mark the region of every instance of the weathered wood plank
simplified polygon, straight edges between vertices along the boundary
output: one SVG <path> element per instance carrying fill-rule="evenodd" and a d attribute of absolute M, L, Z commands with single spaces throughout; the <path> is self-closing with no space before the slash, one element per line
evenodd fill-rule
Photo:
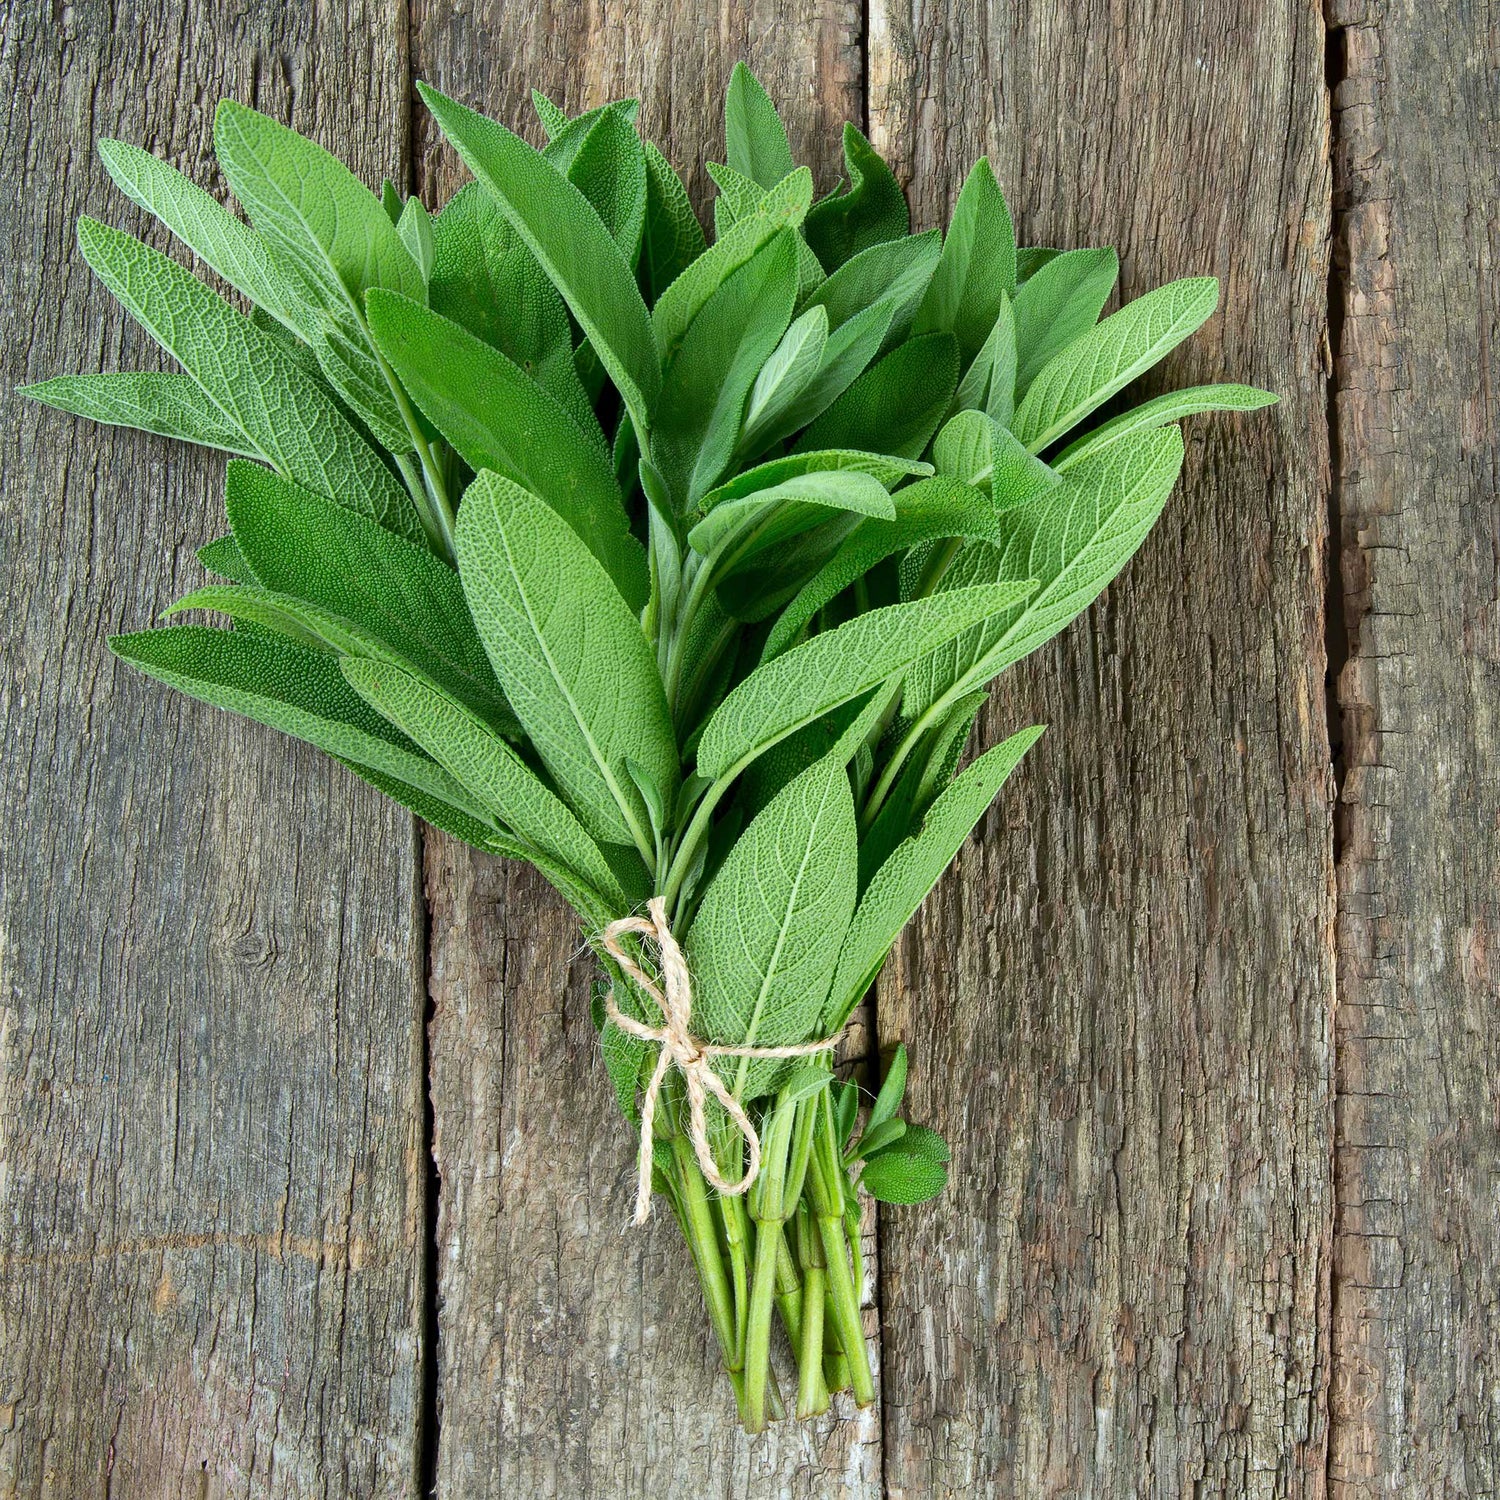
<path fill-rule="evenodd" d="M 1337 209 L 1347 253 L 1339 305 L 1336 422 L 1348 663 L 1339 680 L 1347 771 L 1341 811 L 1337 1149 L 1331 1495 L 1428 1497 L 1493 1494 L 1500 1485 L 1500 1236 L 1500 1019 L 1496 953 L 1500 943 L 1500 724 L 1500 627 L 1496 610 L 1500 515 L 1494 358 L 1500 339 L 1500 241 L 1495 198 L 1500 142 L 1494 63 L 1500 34 L 1492 8 L 1466 4 L 1368 6 L 1348 0 L 1332 5 Z"/>
<path fill-rule="evenodd" d="M 786 1424 L 751 1442 L 739 1432 L 680 1234 L 663 1213 L 645 1231 L 625 1231 L 633 1188 L 631 1135 L 610 1095 L 588 1009 L 592 961 L 581 953 L 575 922 L 537 876 L 429 838 L 427 881 L 432 909 L 432 1082 L 440 1188 L 440 1493 L 458 1495 L 875 1495 L 881 1487 L 877 1415 L 846 1409 L 814 1427 Z M 773 4 L 723 10 L 707 21 L 697 7 L 658 2 L 599 9 L 545 4 L 531 11 L 490 1 L 460 15 L 417 12 L 413 48 L 416 74 L 538 138 L 527 97 L 535 85 L 573 112 L 608 98 L 639 94 L 643 130 L 661 143 L 701 202 L 708 183 L 700 163 L 721 156 L 723 91 L 733 60 L 745 56 L 785 109 L 795 149 L 832 183 L 842 119 L 860 117 L 859 8 Z M 442 201 L 457 183 L 451 157 L 422 125 L 418 178 L 431 204 Z"/>
<path fill-rule="evenodd" d="M 876 1002 L 881 1039 L 913 1047 L 914 1114 L 942 1128 L 957 1148 L 951 1189 L 929 1209 L 881 1213 L 886 1480 L 890 1496 L 1319 1494 L 1326 1429 L 1333 899 L 1322 614 L 1327 469 L 1323 371 L 1328 221 L 1322 33 L 1317 5 L 945 5 L 937 25 L 927 8 L 876 0 L 870 26 L 871 122 L 875 143 L 892 154 L 922 223 L 941 222 L 973 157 L 988 149 L 1028 243 L 1119 245 L 1128 296 L 1181 274 L 1217 273 L 1224 281 L 1224 310 L 1150 388 L 1232 376 L 1281 391 L 1277 413 L 1190 423 L 1188 469 L 1162 525 L 1107 599 L 999 691 L 983 727 L 985 741 L 1036 720 L 1053 726 L 902 946 Z"/>
<path fill-rule="evenodd" d="M 222 531 L 221 460 L 44 412 L 10 394 L 15 383 L 67 370 L 147 365 L 157 358 L 92 279 L 72 243 L 81 210 L 139 229 L 144 219 L 112 190 L 91 149 L 97 134 L 117 135 L 166 153 L 200 180 L 210 173 L 211 108 L 222 93 L 258 104 L 333 146 L 374 179 L 403 165 L 404 33 L 395 5 L 105 6 L 9 7 L 0 46 L 6 191 L 0 207 L 0 332 L 4 545 L 3 987 L 0 991 L 0 1496 L 409 1495 L 415 1491 L 421 1213 L 421 924 L 412 821 L 319 756 L 177 696 L 117 665 L 103 648 L 106 631 L 138 626 L 203 576 L 191 550 Z"/>

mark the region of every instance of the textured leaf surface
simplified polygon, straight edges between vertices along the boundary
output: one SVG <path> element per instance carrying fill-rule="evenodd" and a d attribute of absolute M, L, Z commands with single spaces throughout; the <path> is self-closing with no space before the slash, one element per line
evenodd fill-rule
<path fill-rule="evenodd" d="M 990 494 L 997 509 L 1021 503 L 1058 482 L 1056 474 L 1023 446 L 1014 433 L 980 411 L 962 411 L 947 423 L 933 443 L 933 462 L 939 473 L 952 475 Z"/>
<path fill-rule="evenodd" d="M 654 303 L 666 289 L 707 248 L 704 234 L 681 180 L 661 152 L 649 141 L 644 146 L 647 175 L 647 197 L 641 256 L 641 265 L 650 298 Z"/>
<path fill-rule="evenodd" d="M 761 661 L 769 661 L 794 645 L 806 625 L 822 608 L 882 560 L 929 540 L 953 537 L 996 541 L 999 534 L 996 515 L 985 497 L 970 486 L 944 477 L 924 479 L 897 493 L 897 514 L 890 520 L 873 519 L 863 522 L 781 613 L 763 648 Z"/>
<path fill-rule="evenodd" d="M 481 820 L 484 813 L 456 782 L 370 707 L 345 683 L 335 657 L 271 637 L 195 626 L 178 626 L 111 637 L 111 650 L 143 672 L 213 706 L 237 712 L 302 739 L 338 757 L 385 773 Z"/>
<path fill-rule="evenodd" d="M 725 118 L 727 159 L 730 166 L 766 189 L 770 189 L 792 172 L 795 166 L 785 128 L 774 105 L 755 76 L 743 62 L 737 62 L 733 70 L 726 96 Z"/>
<path fill-rule="evenodd" d="M 649 318 L 629 265 L 602 221 L 580 192 L 535 151 L 505 127 L 419 83 L 420 94 L 471 170 L 496 196 L 508 218 L 571 309 L 641 429 L 646 429 L 646 413 L 659 388 L 660 370 Z"/>
<path fill-rule="evenodd" d="M 639 611 L 647 597 L 647 572 L 644 550 L 631 533 L 608 451 L 591 415 L 592 432 L 580 427 L 568 410 L 499 350 L 410 299 L 376 291 L 369 300 L 370 325 L 383 352 L 420 408 L 472 469 L 500 472 L 545 501 L 569 524 L 608 572 L 632 609 Z"/>
<path fill-rule="evenodd" d="M 915 332 L 950 331 L 958 341 L 962 366 L 968 368 L 994 327 L 1003 298 L 1015 288 L 1015 236 L 1011 216 L 987 158 L 980 158 L 974 165 L 959 194 L 941 256 L 915 324 Z"/>
<path fill-rule="evenodd" d="M 423 537 L 422 527 L 409 496 L 334 404 L 277 341 L 225 303 L 187 270 L 131 237 L 86 218 L 79 221 L 79 242 L 85 258 L 119 301 L 185 369 L 226 423 L 242 432 L 256 453 L 281 473 L 414 540 Z"/>
<path fill-rule="evenodd" d="M 785 481 L 774 487 L 716 505 L 689 535 L 689 544 L 703 556 L 719 554 L 725 568 L 826 518 L 823 512 L 831 509 L 893 519 L 896 510 L 884 485 L 874 476 L 855 470 L 814 471 Z"/>
<path fill-rule="evenodd" d="M 505 693 L 544 762 L 594 838 L 634 845 L 650 858 L 648 811 L 627 770 L 626 757 L 638 761 L 671 798 L 678 782 L 678 754 L 655 657 L 636 619 L 601 566 L 566 523 L 543 502 L 501 476 L 486 473 L 466 492 L 458 523 L 460 573 L 473 616 Z"/>
<path fill-rule="evenodd" d="M 320 497 L 246 462 L 231 462 L 226 483 L 226 505 L 238 548 L 257 580 L 268 588 L 308 602 L 365 628 L 497 724 L 511 719 L 472 623 L 457 573 L 435 555 Z"/>
<path fill-rule="evenodd" d="M 261 456 L 251 441 L 214 406 L 191 377 L 177 373 L 124 372 L 57 376 L 45 382 L 19 387 L 18 392 L 56 409 L 106 424 L 124 426 L 253 458 Z"/>
<path fill-rule="evenodd" d="M 915 459 L 921 455 L 948 411 L 959 374 L 956 342 L 950 334 L 930 334 L 899 345 L 853 383 L 803 435 L 797 448 L 860 448 L 877 450 Z"/>
<path fill-rule="evenodd" d="M 750 823 L 711 882 L 687 937 L 686 953 L 696 984 L 693 1017 L 697 1032 L 715 1041 L 767 1046 L 803 1041 L 813 1032 L 854 906 L 855 814 L 844 765 L 830 756 L 796 778 Z M 719 1066 L 744 1098 L 767 1091 L 788 1065 L 725 1058 Z"/>
<path fill-rule="evenodd" d="M 1073 468 L 1057 487 L 1030 503 L 1001 512 L 1002 540 L 997 546 L 974 545 L 958 556 L 943 586 L 961 588 L 999 579 L 1022 577 L 1037 579 L 1037 590 L 1020 606 L 953 640 L 908 674 L 904 710 L 913 718 L 944 694 L 952 697 L 975 689 L 1058 632 L 1094 600 L 1140 545 L 1161 511 L 1182 464 L 1183 446 L 1179 430 L 1167 427 L 1109 447 Z"/>
<path fill-rule="evenodd" d="M 829 993 L 829 1010 L 825 1019 L 831 1030 L 840 1027 L 873 981 L 893 942 L 945 870 L 1021 758 L 1044 730 L 1036 726 L 1012 736 L 977 759 L 928 809 L 920 832 L 901 843 L 870 879 L 849 929 Z"/>
<path fill-rule="evenodd" d="M 807 216 L 806 237 L 825 269 L 832 272 L 856 254 L 874 244 L 908 235 L 911 221 L 906 200 L 891 170 L 855 125 L 845 123 L 843 141 L 848 186 L 816 204 Z"/>
<path fill-rule="evenodd" d="M 1167 393 L 1144 403 L 1104 423 L 1067 446 L 1051 463 L 1059 473 L 1071 468 L 1085 457 L 1097 453 L 1112 443 L 1189 416 L 1216 410 L 1248 411 L 1274 404 L 1280 399 L 1276 394 L 1247 385 L 1227 383 L 1186 388 Z"/>
<path fill-rule="evenodd" d="M 1038 373 L 1016 413 L 1012 430 L 1031 452 L 1039 452 L 1151 366 L 1204 323 L 1218 303 L 1218 281 L 1212 277 L 1178 280 L 1136 299 L 1064 348 Z"/>
<path fill-rule="evenodd" d="M 627 903 L 611 869 L 586 831 L 564 804 L 533 773 L 502 738 L 463 705 L 426 681 L 391 664 L 364 660 L 346 660 L 342 665 L 344 676 L 361 697 L 444 767 L 473 797 L 525 843 L 550 856 L 623 912 Z"/>
<path fill-rule="evenodd" d="M 1019 287 L 1014 300 L 1018 359 L 1015 393 L 1017 400 L 1023 399 L 1032 381 L 1053 356 L 1095 325 L 1118 275 L 1118 256 L 1111 249 L 1083 249 L 1056 254 Z"/>
<path fill-rule="evenodd" d="M 717 779 L 820 714 L 894 676 L 936 646 L 993 615 L 1011 609 L 1032 590 L 1029 582 L 996 584 L 946 592 L 935 597 L 875 610 L 793 649 L 757 669 L 731 692 L 710 720 L 699 744 L 698 772 Z"/>

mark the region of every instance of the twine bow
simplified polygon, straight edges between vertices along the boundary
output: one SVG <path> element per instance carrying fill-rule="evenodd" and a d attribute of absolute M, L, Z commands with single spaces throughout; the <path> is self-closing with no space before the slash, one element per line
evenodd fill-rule
<path fill-rule="evenodd" d="M 617 1027 L 636 1038 L 661 1045 L 658 1061 L 642 1099 L 637 1191 L 633 1223 L 642 1224 L 650 1217 L 654 1117 L 660 1090 L 670 1067 L 675 1065 L 684 1078 L 689 1104 L 689 1137 L 705 1179 L 721 1194 L 735 1197 L 747 1191 L 758 1175 L 761 1162 L 761 1140 L 748 1114 L 711 1065 L 713 1058 L 726 1056 L 771 1059 L 811 1056 L 835 1047 L 841 1035 L 803 1044 L 766 1047 L 709 1043 L 694 1037 L 690 1029 L 692 994 L 690 974 L 682 951 L 670 930 L 662 897 L 654 897 L 647 903 L 648 918 L 633 916 L 614 920 L 601 934 L 602 945 L 629 978 L 659 1006 L 665 1024 L 657 1028 L 636 1020 L 616 1007 L 612 989 L 604 996 L 607 1015 Z M 720 1172 L 708 1142 L 705 1100 L 712 1093 L 743 1137 L 749 1154 L 745 1170 L 738 1182 L 729 1182 Z M 626 933 L 637 933 L 656 944 L 664 989 L 641 969 L 619 940 Z"/>

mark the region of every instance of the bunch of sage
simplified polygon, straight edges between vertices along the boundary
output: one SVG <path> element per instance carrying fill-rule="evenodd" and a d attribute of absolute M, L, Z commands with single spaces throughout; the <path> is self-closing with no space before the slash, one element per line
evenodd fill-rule
<path fill-rule="evenodd" d="M 1214 279 L 1175 281 L 1100 320 L 1118 273 L 1113 251 L 1022 248 L 987 161 L 968 175 L 946 232 L 912 233 L 901 186 L 858 129 L 845 127 L 846 182 L 819 200 L 765 91 L 742 65 L 732 76 L 710 242 L 675 171 L 637 131 L 634 100 L 569 117 L 537 94 L 544 149 L 430 89 L 422 97 L 475 177 L 437 214 L 386 184 L 378 197 L 321 147 L 235 102 L 218 107 L 214 150 L 248 224 L 162 161 L 118 140 L 99 144 L 109 175 L 228 286 L 228 296 L 138 239 L 84 218 L 78 243 L 97 276 L 181 367 L 179 372 L 63 375 L 28 390 L 61 410 L 228 451 L 227 532 L 198 553 L 212 580 L 169 608 L 229 619 L 116 636 L 115 653 L 170 686 L 310 741 L 432 824 L 483 850 L 533 863 L 573 906 L 607 974 L 595 1006 L 607 1074 L 641 1136 L 641 1189 L 669 1203 L 693 1259 L 743 1423 L 823 1411 L 836 1390 L 874 1397 L 860 1314 L 859 1189 L 888 1205 L 925 1201 L 945 1184 L 949 1149 L 936 1133 L 901 1118 L 906 1056 L 898 1049 L 871 1104 L 834 1073 L 831 1049 L 899 934 L 1041 730 L 1027 727 L 958 769 L 990 681 L 1078 616 L 1131 556 L 1161 511 L 1184 457 L 1177 418 L 1274 399 L 1236 384 L 1180 390 L 1078 429 L 1213 312 Z M 796 1395 L 784 1397 L 771 1360 L 773 1320 L 787 1333 Z"/>

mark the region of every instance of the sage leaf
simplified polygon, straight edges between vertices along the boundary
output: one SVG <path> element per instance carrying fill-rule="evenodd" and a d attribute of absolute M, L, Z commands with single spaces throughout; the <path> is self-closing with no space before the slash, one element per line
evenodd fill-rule
<path fill-rule="evenodd" d="M 1118 257 L 1112 249 L 1086 249 L 1061 253 L 1050 259 L 1018 288 L 1013 304 L 1018 355 L 1015 398 L 1021 400 L 1042 368 L 1060 351 L 1095 324 L 1118 276 Z"/>
<path fill-rule="evenodd" d="M 1009 427 L 1014 411 L 1018 355 L 1016 342 L 1017 334 L 1013 305 L 1010 299 L 1002 294 L 995 323 L 980 350 L 966 370 L 955 393 L 952 409 L 955 413 L 967 410 L 980 410 L 1002 426 Z"/>
<path fill-rule="evenodd" d="M 648 585 L 645 551 L 631 533 L 610 457 L 596 422 L 589 416 L 590 430 L 580 428 L 568 410 L 503 353 L 418 303 L 377 290 L 369 301 L 370 326 L 383 353 L 427 418 L 473 469 L 500 472 L 548 503 L 572 528 L 605 569 L 634 612 L 645 606 Z"/>
<path fill-rule="evenodd" d="M 626 910 L 626 899 L 613 872 L 594 841 L 562 801 L 545 786 L 498 734 L 460 702 L 420 677 L 391 663 L 349 658 L 342 663 L 343 676 L 366 702 L 427 752 L 487 810 L 530 847 L 549 856 L 621 913 Z"/>
<path fill-rule="evenodd" d="M 976 689 L 1054 635 L 1092 603 L 1140 545 L 1161 511 L 1182 464 L 1183 444 L 1179 430 L 1172 426 L 1112 445 L 1068 471 L 1058 486 L 1031 503 L 1001 513 L 1002 540 L 996 547 L 978 543 L 962 552 L 945 578 L 943 587 L 964 588 L 1022 574 L 1037 581 L 1037 588 L 1018 608 L 997 616 L 969 634 L 955 638 L 907 675 L 903 708 L 912 717 Z"/>
<path fill-rule="evenodd" d="M 259 583 L 357 624 L 497 725 L 513 723 L 474 627 L 457 574 L 437 557 L 322 497 L 247 463 L 230 464 L 226 485 L 226 504 L 238 551 Z"/>
<path fill-rule="evenodd" d="M 946 1162 L 913 1148 L 907 1139 L 917 1127 L 909 1127 L 900 1138 L 867 1160 L 860 1175 L 861 1186 L 877 1201 L 896 1206 L 910 1206 L 928 1201 L 942 1191 L 947 1182 L 948 1172 Z"/>
<path fill-rule="evenodd" d="M 937 646 L 992 616 L 1011 610 L 1033 590 L 1029 581 L 948 591 L 931 598 L 871 611 L 760 666 L 730 693 L 709 721 L 698 745 L 698 774 L 718 779 L 728 777 L 759 753 L 824 712 L 896 675 Z"/>
<path fill-rule="evenodd" d="M 1017 437 L 1033 454 L 1043 449 L 1154 364 L 1204 323 L 1218 303 L 1218 281 L 1212 277 L 1178 280 L 1138 298 L 1069 344 L 1045 365 L 1030 386 L 1012 424 Z"/>
<path fill-rule="evenodd" d="M 456 782 L 355 694 L 342 677 L 336 658 L 281 639 L 197 626 L 178 626 L 110 637 L 110 650 L 148 675 L 216 707 L 231 710 L 288 733 L 334 755 L 388 774 L 482 821 L 486 815 Z"/>
<path fill-rule="evenodd" d="M 568 305 L 610 375 L 640 432 L 648 431 L 647 412 L 659 389 L 660 369 L 649 318 L 630 267 L 605 225 L 577 188 L 558 173 L 537 152 L 503 126 L 419 83 L 418 91 L 469 168 L 495 194 L 508 219 Z"/>
<path fill-rule="evenodd" d="M 948 410 L 958 379 L 957 345 L 950 334 L 933 334 L 915 338 L 895 348 L 858 379 L 804 432 L 797 449 L 846 448 L 876 449 L 899 456 L 919 458 Z"/>
<path fill-rule="evenodd" d="M 831 984 L 825 1022 L 831 1031 L 841 1027 L 875 978 L 897 936 L 946 869 L 1015 766 L 1043 732 L 1043 725 L 1016 733 L 977 759 L 928 809 L 920 832 L 903 842 L 877 870 L 861 898 L 839 956 L 837 970 Z"/>
<path fill-rule="evenodd" d="M 1015 291 L 1015 236 L 1011 216 L 987 157 L 976 161 L 959 194 L 939 262 L 914 325 L 914 332 L 951 332 L 958 341 L 961 364 L 966 368 L 972 363 L 994 327 L 1007 293 Z"/>
<path fill-rule="evenodd" d="M 772 188 L 792 172 L 795 166 L 785 128 L 775 107 L 759 82 L 743 62 L 737 62 L 732 72 L 726 96 L 725 115 L 726 152 L 729 166 L 766 189 Z"/>
<path fill-rule="evenodd" d="M 821 307 L 812 307 L 793 321 L 755 379 L 744 418 L 746 443 L 751 443 L 758 426 L 771 424 L 804 390 L 819 367 L 827 341 L 829 328 L 827 311 Z"/>
<path fill-rule="evenodd" d="M 704 252 L 706 245 L 704 234 L 681 180 L 657 148 L 648 141 L 644 146 L 647 175 L 647 195 L 640 264 L 646 290 L 652 303 Z"/>
<path fill-rule="evenodd" d="M 545 503 L 502 476 L 484 472 L 466 491 L 458 522 L 459 571 L 474 619 L 506 696 L 541 757 L 583 824 L 596 839 L 634 844 L 650 864 L 656 858 L 647 809 L 624 764 L 629 756 L 646 769 L 669 798 L 675 794 L 679 775 L 677 747 L 654 654 L 632 613 L 605 571 L 569 526 Z"/>
<path fill-rule="evenodd" d="M 805 1041 L 823 1009 L 827 988 L 854 906 L 855 813 L 848 780 L 842 765 L 831 759 L 818 763 L 793 781 L 749 824 L 710 883 L 687 936 L 686 954 L 695 982 L 693 1024 L 698 1033 L 721 1043 L 769 1046 Z M 727 1057 L 719 1065 L 740 1097 L 751 1098 L 773 1091 L 787 1064 Z"/>
<path fill-rule="evenodd" d="M 125 372 L 58 376 L 43 382 L 18 387 L 18 392 L 55 409 L 110 425 L 124 426 L 252 458 L 262 456 L 253 443 L 214 406 L 190 376 L 175 373 Z"/>
<path fill-rule="evenodd" d="M 1186 388 L 1154 398 L 1106 422 L 1068 445 L 1052 461 L 1052 467 L 1061 474 L 1111 444 L 1188 416 L 1215 410 L 1250 411 L 1274 404 L 1280 399 L 1274 394 L 1251 386 L 1226 383 Z"/>
<path fill-rule="evenodd" d="M 867 1121 L 863 1139 L 868 1142 L 872 1131 L 895 1118 L 903 1099 L 908 1072 L 908 1055 L 904 1045 L 898 1044 L 885 1071 L 881 1084 Z"/>
<path fill-rule="evenodd" d="M 410 497 L 329 398 L 270 334 L 260 331 L 184 268 L 129 236 L 84 217 L 77 228 L 83 256 L 118 300 L 191 376 L 225 423 L 241 432 L 255 453 L 282 474 L 416 541 L 425 534 Z"/>
<path fill-rule="evenodd" d="M 848 186 L 815 204 L 807 215 L 805 236 L 824 268 L 831 273 L 868 246 L 907 235 L 911 224 L 906 199 L 890 168 L 874 150 L 867 138 L 852 124 L 844 124 L 843 144 Z"/>
<path fill-rule="evenodd" d="M 933 463 L 940 474 L 949 474 L 989 494 L 997 510 L 1023 503 L 1060 482 L 1055 472 L 1023 446 L 1014 433 L 980 411 L 961 411 L 946 424 L 933 443 Z"/>

